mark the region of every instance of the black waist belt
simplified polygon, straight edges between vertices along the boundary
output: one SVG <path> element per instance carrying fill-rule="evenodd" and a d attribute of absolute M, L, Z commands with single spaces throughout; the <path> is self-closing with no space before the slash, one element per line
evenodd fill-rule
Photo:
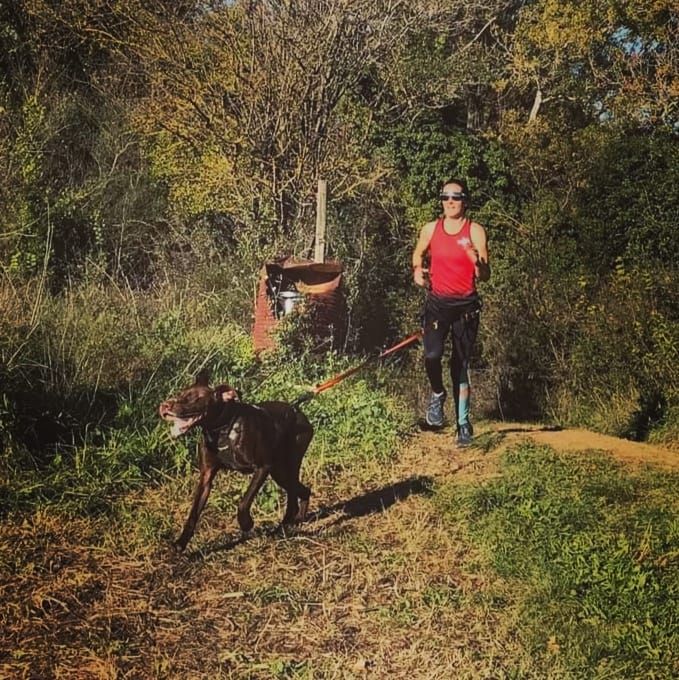
<path fill-rule="evenodd" d="M 429 293 L 426 300 L 426 309 L 435 315 L 455 313 L 461 316 L 471 316 L 478 315 L 482 308 L 482 301 L 478 293 L 472 296 L 462 297 L 444 297 Z"/>

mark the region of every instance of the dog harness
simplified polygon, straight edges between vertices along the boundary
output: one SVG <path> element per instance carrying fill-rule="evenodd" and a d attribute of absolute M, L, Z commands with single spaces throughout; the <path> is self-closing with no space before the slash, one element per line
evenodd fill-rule
<path fill-rule="evenodd" d="M 205 439 L 208 446 L 212 447 L 222 465 L 228 469 L 244 472 L 251 472 L 256 468 L 245 452 L 243 439 L 247 429 L 243 419 L 248 412 L 266 413 L 261 407 L 253 404 L 244 404 L 240 402 L 230 402 L 227 408 L 227 416 L 224 423 L 210 429 L 204 428 Z M 257 431 L 259 437 L 262 431 Z"/>

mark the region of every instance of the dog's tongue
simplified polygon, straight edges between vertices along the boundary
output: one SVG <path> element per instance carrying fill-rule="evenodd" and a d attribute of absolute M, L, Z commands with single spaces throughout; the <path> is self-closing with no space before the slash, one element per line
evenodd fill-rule
<path fill-rule="evenodd" d="M 200 420 L 200 416 L 193 416 L 195 417 L 184 418 L 173 418 L 170 432 L 173 438 L 177 438 L 184 434 L 195 424 Z"/>
<path fill-rule="evenodd" d="M 182 421 L 175 420 L 173 423 L 170 431 L 173 438 L 177 438 L 181 436 L 184 432 L 183 423 Z"/>

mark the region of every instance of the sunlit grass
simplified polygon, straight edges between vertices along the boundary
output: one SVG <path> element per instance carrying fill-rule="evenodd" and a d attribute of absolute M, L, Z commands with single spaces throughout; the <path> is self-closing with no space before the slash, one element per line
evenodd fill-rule
<path fill-rule="evenodd" d="M 525 445 L 505 453 L 501 477 L 475 487 L 447 486 L 435 498 L 450 521 L 464 525 L 468 539 L 478 545 L 484 556 L 484 564 L 503 578 L 518 634 L 540 666 L 564 668 L 575 677 L 675 677 L 679 660 L 679 617 L 676 606 L 679 589 L 679 475 L 648 470 L 632 474 L 603 455 L 588 451 L 579 456 L 557 454 L 551 449 Z"/>
<path fill-rule="evenodd" d="M 442 678 L 670 678 L 677 672 L 678 526 L 677 475 L 650 471 L 631 473 L 597 453 L 562 456 L 550 449 L 521 445 L 497 460 L 508 433 L 482 427 L 472 450 L 455 451 L 449 431 L 433 436 L 420 451 L 412 430 L 416 410 L 393 369 L 359 374 L 303 405 L 317 431 L 302 468 L 302 480 L 312 488 L 310 521 L 286 533 L 277 530 L 285 500 L 274 483 L 267 483 L 254 503 L 255 532 L 244 539 L 236 527 L 235 508 L 248 482 L 243 475 L 220 473 L 187 555 L 179 558 L 168 550 L 188 511 L 196 478 L 196 434 L 175 443 L 157 416 L 158 401 L 188 382 L 202 364 L 212 368 L 214 381 L 237 385 L 246 400 L 289 399 L 356 363 L 352 357 L 281 351 L 255 361 L 248 332 L 223 320 L 215 292 L 199 303 L 176 290 L 158 297 L 121 290 L 109 306 L 104 292 L 93 288 L 56 301 L 46 296 L 34 319 L 37 325 L 27 340 L 18 331 L 23 307 L 18 303 L 0 344 L 7 381 L 0 406 L 0 508 L 4 516 L 0 529 L 0 673 L 11 677 L 306 678 L 383 677 Z M 55 439 L 43 447 L 25 434 L 45 416 L 59 420 Z"/>

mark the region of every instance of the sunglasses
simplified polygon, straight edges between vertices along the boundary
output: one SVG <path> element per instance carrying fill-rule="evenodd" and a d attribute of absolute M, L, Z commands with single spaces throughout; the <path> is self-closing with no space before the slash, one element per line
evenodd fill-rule
<path fill-rule="evenodd" d="M 463 192 L 453 192 L 449 193 L 440 193 L 440 200 L 444 202 L 451 200 L 456 201 L 462 201 L 466 198 L 466 194 Z"/>

